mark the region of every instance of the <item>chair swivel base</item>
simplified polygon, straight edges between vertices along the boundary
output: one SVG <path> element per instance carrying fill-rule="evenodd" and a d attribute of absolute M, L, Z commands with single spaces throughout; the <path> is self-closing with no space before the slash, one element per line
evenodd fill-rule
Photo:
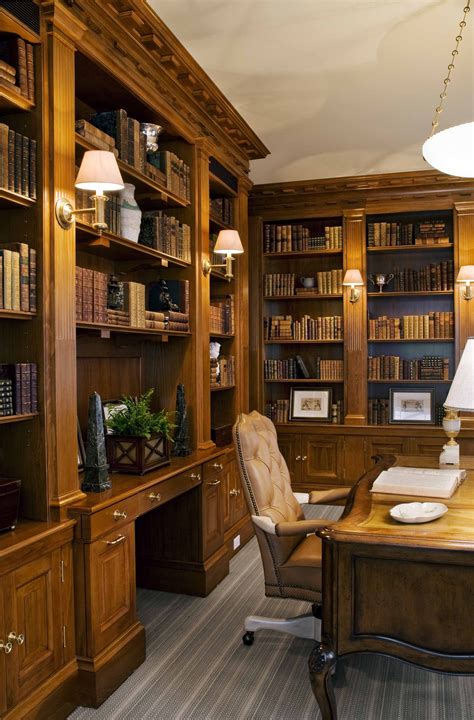
<path fill-rule="evenodd" d="M 320 640 L 320 621 L 315 618 L 313 614 L 307 614 L 287 619 L 281 618 L 270 618 L 258 616 L 248 616 L 245 620 L 244 626 L 245 632 L 242 639 L 245 645 L 252 645 L 255 631 L 260 630 L 273 630 L 289 634 L 298 637 L 316 640 Z"/>

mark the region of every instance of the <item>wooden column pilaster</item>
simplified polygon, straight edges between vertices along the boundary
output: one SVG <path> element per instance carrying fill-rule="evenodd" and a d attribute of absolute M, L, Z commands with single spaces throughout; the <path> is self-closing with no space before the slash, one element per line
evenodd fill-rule
<path fill-rule="evenodd" d="M 455 203 L 454 208 L 455 267 L 455 278 L 461 266 L 474 264 L 474 201 Z M 455 284 L 455 295 L 456 349 L 456 364 L 458 363 L 468 337 L 474 336 L 474 302 L 465 300 L 462 296 L 464 286 L 460 284 Z"/>
<path fill-rule="evenodd" d="M 360 299 L 355 303 L 350 303 L 350 287 L 345 287 L 343 296 L 344 324 L 345 398 L 344 402 L 345 412 L 345 425 L 356 425 L 365 424 L 367 420 L 367 292 L 366 287 L 360 287 Z M 365 210 L 362 208 L 343 210 L 344 264 L 344 271 L 348 269 L 359 269 L 365 282 L 366 279 L 365 220 Z"/>
<path fill-rule="evenodd" d="M 257 382 L 257 378 L 249 377 L 250 362 L 249 357 L 249 334 L 250 314 L 252 310 L 249 305 L 249 269 L 251 260 L 250 253 L 248 218 L 248 196 L 253 184 L 246 176 L 241 176 L 238 183 L 238 228 L 245 254 L 237 256 L 234 266 L 236 276 L 235 287 L 236 313 L 236 342 L 237 387 L 236 408 L 237 412 L 249 412 L 249 384 Z"/>

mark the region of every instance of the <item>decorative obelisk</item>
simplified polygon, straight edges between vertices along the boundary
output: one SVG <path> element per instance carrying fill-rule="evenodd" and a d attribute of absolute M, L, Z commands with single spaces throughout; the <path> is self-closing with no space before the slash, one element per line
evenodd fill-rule
<path fill-rule="evenodd" d="M 184 384 L 180 383 L 177 387 L 176 404 L 176 431 L 174 435 L 174 440 L 172 452 L 172 456 L 188 456 L 192 451 L 190 445 L 190 441 L 185 394 Z"/>
<path fill-rule="evenodd" d="M 86 453 L 85 472 L 84 481 L 82 484 L 82 490 L 86 492 L 99 492 L 111 488 L 111 482 L 109 478 L 106 451 L 104 427 L 104 423 L 101 398 L 98 393 L 94 392 L 89 399 L 88 422 Z"/>

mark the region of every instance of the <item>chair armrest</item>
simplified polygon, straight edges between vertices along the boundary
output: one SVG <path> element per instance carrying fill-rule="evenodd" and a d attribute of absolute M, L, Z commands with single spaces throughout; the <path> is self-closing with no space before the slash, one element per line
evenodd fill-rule
<path fill-rule="evenodd" d="M 297 501 L 301 504 L 307 504 L 310 502 L 309 499 L 309 493 L 307 493 L 293 492 L 294 496 Z"/>
<path fill-rule="evenodd" d="M 312 491 L 309 495 L 309 504 L 330 504 L 337 500 L 342 500 L 347 498 L 352 488 L 338 488 L 336 489 L 327 490 L 319 491 Z"/>
<path fill-rule="evenodd" d="M 278 536 L 285 536 L 306 535 L 313 532 L 322 527 L 326 527 L 332 522 L 324 518 L 300 520 L 289 522 L 283 522 L 274 524 L 269 517 L 252 515 L 252 522 L 266 533 Z"/>

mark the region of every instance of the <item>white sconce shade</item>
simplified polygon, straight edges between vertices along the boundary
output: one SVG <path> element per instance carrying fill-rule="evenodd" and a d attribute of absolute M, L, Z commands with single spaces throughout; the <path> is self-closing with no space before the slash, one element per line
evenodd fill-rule
<path fill-rule="evenodd" d="M 433 135 L 424 142 L 422 151 L 424 159 L 433 167 L 443 173 L 454 176 L 470 178 L 474 178 L 474 121 L 448 128 Z"/>
<path fill-rule="evenodd" d="M 364 284 L 361 273 L 358 269 L 350 269 L 346 271 L 342 284 L 345 286 L 349 286 L 354 287 L 359 286 L 363 286 Z"/>
<path fill-rule="evenodd" d="M 474 282 L 474 265 L 465 265 L 467 266 L 462 266 L 459 270 L 456 280 L 457 283 L 466 282 Z"/>
<path fill-rule="evenodd" d="M 95 191 L 99 196 L 105 192 L 117 191 L 124 188 L 124 184 L 114 153 L 109 151 L 94 150 L 85 152 L 82 161 L 76 180 L 75 185 L 79 189 Z"/>
<path fill-rule="evenodd" d="M 244 253 L 244 249 L 242 245 L 238 231 L 234 230 L 220 230 L 213 252 L 219 254 L 240 254 Z"/>
<path fill-rule="evenodd" d="M 444 406 L 446 409 L 474 412 L 474 338 L 470 337 L 467 341 L 447 397 Z"/>

